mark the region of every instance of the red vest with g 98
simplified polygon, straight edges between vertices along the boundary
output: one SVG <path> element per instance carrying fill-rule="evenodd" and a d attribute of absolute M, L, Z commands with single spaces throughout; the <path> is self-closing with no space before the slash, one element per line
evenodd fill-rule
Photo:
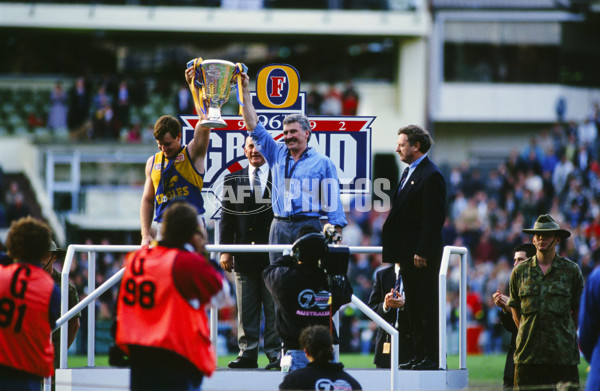
<path fill-rule="evenodd" d="M 215 355 L 210 340 L 210 334 L 204 304 L 196 309 L 178 292 L 173 279 L 173 268 L 176 257 L 182 250 L 158 246 L 151 248 L 143 248 L 127 255 L 126 266 L 120 288 L 117 315 L 117 322 L 116 344 L 127 353 L 129 344 L 166 349 L 182 356 L 192 363 L 204 374 L 209 375 L 216 369 Z"/>

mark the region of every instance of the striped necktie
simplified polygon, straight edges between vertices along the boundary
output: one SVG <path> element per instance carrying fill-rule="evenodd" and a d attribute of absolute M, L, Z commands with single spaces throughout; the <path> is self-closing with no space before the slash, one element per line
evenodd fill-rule
<path fill-rule="evenodd" d="M 409 167 L 405 167 L 407 168 L 403 171 L 402 177 L 401 175 L 400 186 L 399 188 L 402 189 L 404 186 L 404 184 L 408 176 L 409 171 Z"/>
<path fill-rule="evenodd" d="M 398 294 L 398 295 L 402 295 L 402 276 L 399 272 L 398 274 L 394 289 Z M 398 307 L 396 310 L 396 317 L 394 326 L 396 329 L 398 328 L 399 314 L 400 309 Z"/>
<path fill-rule="evenodd" d="M 253 192 L 256 193 L 258 189 L 258 194 L 262 194 L 261 187 L 261 183 L 259 175 L 260 175 L 260 168 L 257 167 L 254 171 L 253 184 Z"/>

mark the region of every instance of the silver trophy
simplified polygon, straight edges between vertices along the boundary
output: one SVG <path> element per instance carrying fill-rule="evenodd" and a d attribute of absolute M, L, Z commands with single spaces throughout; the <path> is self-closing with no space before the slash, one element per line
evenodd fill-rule
<path fill-rule="evenodd" d="M 221 107 L 228 101 L 230 92 L 232 87 L 236 88 L 235 81 L 236 76 L 241 72 L 245 72 L 247 68 L 242 64 L 235 64 L 231 62 L 223 60 L 205 60 L 197 61 L 193 60 L 188 63 L 188 67 L 195 66 L 196 74 L 195 83 L 200 89 L 198 98 L 201 102 L 206 119 L 201 121 L 201 125 L 212 128 L 223 128 L 227 126 L 226 122 L 221 118 Z M 241 92 L 241 90 L 238 94 L 238 102 Z"/>

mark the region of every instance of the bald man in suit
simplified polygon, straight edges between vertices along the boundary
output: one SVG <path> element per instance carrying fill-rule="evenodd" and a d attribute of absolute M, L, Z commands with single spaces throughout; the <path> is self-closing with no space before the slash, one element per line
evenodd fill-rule
<path fill-rule="evenodd" d="M 402 271 L 407 310 L 410 317 L 415 344 L 415 356 L 407 362 L 400 365 L 400 369 L 425 370 L 439 370 L 438 343 L 438 276 L 443 248 L 442 229 L 446 216 L 446 182 L 441 172 L 426 154 L 434 142 L 428 132 L 417 125 L 410 125 L 399 129 L 396 151 L 404 163 L 408 164 L 393 197 L 392 206 L 382 230 L 383 262 L 390 263 L 399 263 Z"/>
<path fill-rule="evenodd" d="M 278 353 L 280 349 L 280 340 L 275 331 L 275 305 L 271 295 L 266 288 L 262 273 L 269 264 L 269 253 L 222 253 L 220 259 L 221 267 L 228 272 L 235 272 L 236 293 L 238 313 L 238 343 L 240 351 L 237 358 L 228 364 L 228 368 L 257 368 L 257 363 L 260 335 L 261 312 L 264 313 L 264 352 L 270 361 L 266 369 L 275 369 L 279 367 Z M 256 148 L 251 137 L 247 137 L 244 149 L 245 154 L 249 161 L 249 166 L 240 171 L 225 176 L 223 189 L 222 214 L 220 225 L 220 238 L 222 244 L 269 244 L 269 231 L 273 216 L 271 205 L 271 175 L 268 163 Z"/>

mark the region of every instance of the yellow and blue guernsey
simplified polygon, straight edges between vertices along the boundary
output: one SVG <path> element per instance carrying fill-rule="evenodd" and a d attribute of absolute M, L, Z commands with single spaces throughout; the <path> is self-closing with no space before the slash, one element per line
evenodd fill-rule
<path fill-rule="evenodd" d="M 198 172 L 192 163 L 187 146 L 185 146 L 180 151 L 176 158 L 172 160 L 168 160 L 162 151 L 155 154 L 151 173 L 151 177 L 155 190 L 155 204 L 156 216 L 154 220 L 158 222 L 162 222 L 162 215 L 172 200 L 176 198 L 185 198 L 185 200 L 195 206 L 199 215 L 205 212 L 201 192 L 203 185 L 203 175 Z"/>

